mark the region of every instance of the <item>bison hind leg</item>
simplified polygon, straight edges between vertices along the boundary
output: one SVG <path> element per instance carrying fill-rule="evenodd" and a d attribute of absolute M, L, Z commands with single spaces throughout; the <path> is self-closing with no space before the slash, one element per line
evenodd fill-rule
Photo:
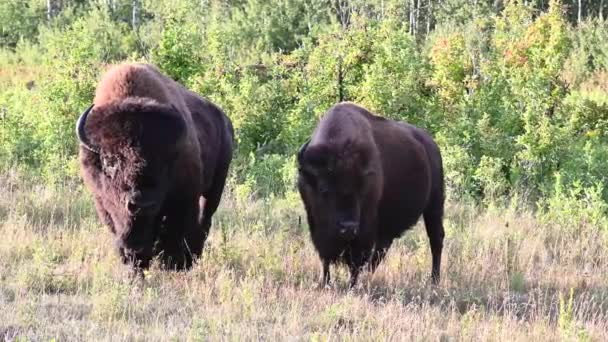
<path fill-rule="evenodd" d="M 192 268 L 193 262 L 193 258 L 191 254 L 182 242 L 181 246 L 172 246 L 170 247 L 166 245 L 164 249 L 160 253 L 160 258 L 163 266 L 168 269 L 173 270 L 187 270 Z"/>
<path fill-rule="evenodd" d="M 388 250 L 392 244 L 392 239 L 382 240 L 377 242 L 373 252 L 369 267 L 370 272 L 374 272 L 387 254 Z"/>
<path fill-rule="evenodd" d="M 435 285 L 439 283 L 440 277 L 441 259 L 443 246 L 444 234 L 443 219 L 442 210 L 438 211 L 428 210 L 430 211 L 425 211 L 423 215 L 426 229 L 430 244 L 432 256 L 432 266 L 431 279 L 433 284 Z"/>
<path fill-rule="evenodd" d="M 198 214 L 197 221 L 198 225 L 192 226 L 193 229 L 186 231 L 186 241 L 192 253 L 195 257 L 200 257 L 210 230 L 212 223 L 212 218 L 218 208 L 221 201 L 225 185 L 232 153 L 230 147 L 224 146 L 224 154 L 222 159 L 217 166 L 211 187 L 208 192 L 203 194 L 198 199 Z"/>
<path fill-rule="evenodd" d="M 187 232 L 185 238 L 185 243 L 187 251 L 195 258 L 197 258 L 201 256 L 208 233 L 210 229 L 211 223 L 211 217 L 204 219 L 202 224 L 198 225 L 192 229 Z"/>
<path fill-rule="evenodd" d="M 175 232 L 162 235 L 158 240 L 155 249 L 158 256 L 163 267 L 170 270 L 187 270 L 191 268 L 193 264 L 193 256 L 184 238 L 183 233 Z"/>
<path fill-rule="evenodd" d="M 350 273 L 349 288 L 352 289 L 355 287 L 358 279 L 358 277 L 362 267 L 352 264 L 350 266 L 349 264 Z"/>
<path fill-rule="evenodd" d="M 321 277 L 320 281 L 319 288 L 323 289 L 324 288 L 328 288 L 330 283 L 331 276 L 330 275 L 330 261 L 326 259 L 322 259 L 322 268 Z"/>

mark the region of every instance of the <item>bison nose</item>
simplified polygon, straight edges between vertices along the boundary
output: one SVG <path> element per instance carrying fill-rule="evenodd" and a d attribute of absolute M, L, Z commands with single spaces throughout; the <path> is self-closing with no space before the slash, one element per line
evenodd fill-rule
<path fill-rule="evenodd" d="M 135 202 L 131 200 L 127 200 L 126 207 L 129 213 L 135 213 L 138 209 L 138 208 Z"/>
<path fill-rule="evenodd" d="M 118 242 L 119 246 L 125 249 L 130 253 L 142 253 L 151 245 L 150 239 L 151 237 L 149 233 L 146 229 L 132 229 L 127 232 L 123 234 Z"/>
<path fill-rule="evenodd" d="M 343 221 L 339 221 L 338 223 L 339 229 L 341 234 L 356 235 L 358 232 L 359 227 L 359 223 L 357 221 L 349 220 L 345 220 Z"/>
<path fill-rule="evenodd" d="M 146 211 L 151 209 L 157 204 L 153 201 L 142 201 L 140 196 L 134 196 L 126 200 L 126 209 L 127 209 L 129 213 L 134 214 L 141 211 Z"/>

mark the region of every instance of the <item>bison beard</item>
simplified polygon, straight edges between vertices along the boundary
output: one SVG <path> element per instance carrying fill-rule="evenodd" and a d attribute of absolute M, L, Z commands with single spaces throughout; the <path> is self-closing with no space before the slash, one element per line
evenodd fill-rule
<path fill-rule="evenodd" d="M 439 282 L 441 257 L 444 235 L 443 223 L 444 197 L 444 184 L 441 155 L 438 146 L 426 132 L 411 125 L 378 117 L 363 108 L 351 103 L 341 103 L 334 106 L 324 115 L 309 141 L 304 144 L 298 153 L 298 188 L 306 210 L 312 241 L 323 263 L 322 284 L 327 285 L 330 280 L 330 263 L 343 262 L 348 265 L 351 273 L 350 286 L 355 286 L 360 269 L 368 263 L 371 273 L 375 270 L 385 256 L 393 241 L 414 225 L 423 215 L 432 254 L 432 267 L 431 278 L 434 284 Z"/>
<path fill-rule="evenodd" d="M 98 216 L 116 237 L 116 246 L 123 262 L 140 269 L 147 268 L 154 257 L 159 255 L 165 268 L 191 268 L 195 256 L 200 255 L 211 225 L 213 215 L 219 205 L 232 155 L 233 131 L 230 120 L 218 107 L 163 75 L 154 66 L 143 64 L 123 64 L 114 67 L 103 77 L 97 88 L 94 104 L 83 113 L 77 123 L 77 133 L 80 143 L 80 166 L 85 185 L 92 192 Z"/>

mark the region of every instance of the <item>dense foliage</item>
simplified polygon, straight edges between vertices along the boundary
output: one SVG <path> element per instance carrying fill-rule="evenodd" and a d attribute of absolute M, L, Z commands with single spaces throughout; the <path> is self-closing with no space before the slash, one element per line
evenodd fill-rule
<path fill-rule="evenodd" d="M 92 99 L 95 83 L 108 64 L 126 60 L 151 61 L 177 80 L 221 105 L 234 122 L 239 146 L 233 168 L 233 181 L 245 195 L 280 193 L 293 189 L 294 171 L 293 154 L 310 133 L 320 115 L 339 100 L 355 101 L 382 115 L 411 122 L 430 131 L 440 143 L 443 152 L 449 196 L 490 205 L 515 200 L 573 219 L 570 210 L 605 227 L 608 202 L 608 57 L 608 22 L 603 19 L 603 1 L 512 1 L 418 0 L 407 1 L 279 0 L 106 0 L 80 1 L 5 0 L 0 7 L 0 167 L 23 167 L 54 182 L 76 177 L 74 121 Z"/>

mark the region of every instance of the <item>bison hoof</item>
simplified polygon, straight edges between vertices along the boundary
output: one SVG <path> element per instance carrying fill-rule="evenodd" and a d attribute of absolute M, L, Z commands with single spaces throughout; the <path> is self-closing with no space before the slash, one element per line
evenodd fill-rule
<path fill-rule="evenodd" d="M 140 268 L 132 267 L 130 267 L 129 274 L 128 276 L 130 280 L 133 284 L 140 284 L 144 282 L 145 278 L 144 270 Z"/>
<path fill-rule="evenodd" d="M 317 285 L 317 289 L 320 290 L 330 290 L 334 287 L 330 284 L 332 283 L 322 281 Z"/>

